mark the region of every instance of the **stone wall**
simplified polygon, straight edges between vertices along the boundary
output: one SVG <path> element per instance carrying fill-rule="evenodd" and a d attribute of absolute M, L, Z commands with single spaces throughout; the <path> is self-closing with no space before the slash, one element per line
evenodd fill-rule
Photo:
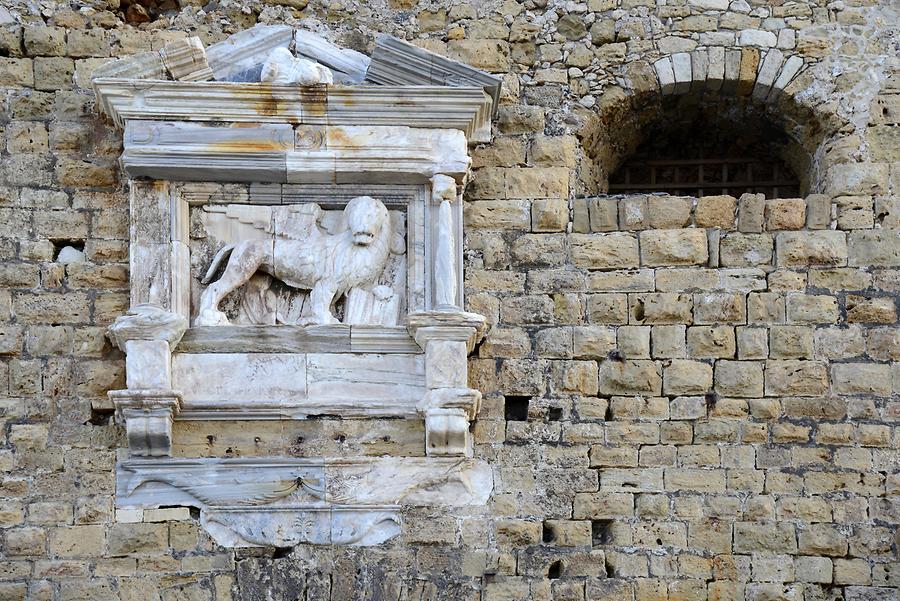
<path fill-rule="evenodd" d="M 886 2 L 814 2 L 590 0 L 586 3 L 539 0 L 470 3 L 313 1 L 177 3 L 7 3 L 0 10 L 0 137 L 3 141 L 0 194 L 0 469 L 0 599 L 70 601 L 333 599 L 736 601 L 891 601 L 900 585 L 897 531 L 900 514 L 900 345 L 896 301 L 900 285 L 900 86 L 896 54 L 897 14 Z M 489 506 L 453 514 L 410 512 L 401 537 L 374 549 L 306 547 L 237 553 L 214 546 L 187 509 L 115 512 L 113 465 L 125 435 L 112 421 L 106 391 L 123 387 L 123 360 L 104 337 L 105 327 L 127 308 L 127 193 L 118 176 L 119 133 L 97 116 L 88 82 L 90 71 L 110 57 L 149 50 L 190 32 L 210 43 L 257 22 L 295 24 L 325 33 L 341 44 L 366 52 L 376 32 L 391 33 L 505 77 L 493 143 L 473 150 L 475 173 L 466 195 L 468 305 L 495 325 L 470 362 L 471 384 L 486 394 L 475 428 L 476 455 L 494 465 L 495 490 Z M 606 176 L 658 114 L 657 60 L 681 53 L 717 55 L 716 47 L 756 57 L 772 50 L 803 59 L 804 69 L 766 109 L 804 151 L 811 195 L 803 199 L 634 197 L 600 197 Z M 411 442 L 357 442 L 373 429 L 327 421 L 319 426 L 277 446 L 292 451 L 421 453 Z M 241 426 L 204 425 L 182 435 L 186 455 L 250 455 L 260 440 Z M 754 90 L 746 84 L 730 93 L 747 98 Z"/>

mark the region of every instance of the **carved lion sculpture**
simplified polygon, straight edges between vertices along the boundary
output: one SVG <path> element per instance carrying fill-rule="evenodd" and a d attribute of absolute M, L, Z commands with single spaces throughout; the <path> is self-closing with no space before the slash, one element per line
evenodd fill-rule
<path fill-rule="evenodd" d="M 382 202 L 366 195 L 350 200 L 343 211 L 347 228 L 332 234 L 323 231 L 313 220 L 302 234 L 290 239 L 275 236 L 274 240 L 248 240 L 225 246 L 215 256 L 202 282 L 211 281 L 223 259 L 230 254 L 223 275 L 202 292 L 196 326 L 228 325 L 227 316 L 217 308 L 225 296 L 245 283 L 258 271 L 262 271 L 294 288 L 311 291 L 302 311 L 300 325 L 318 325 L 339 323 L 332 313 L 332 304 L 353 288 L 373 286 L 383 272 L 391 249 L 392 233 L 388 210 Z M 316 204 L 316 213 L 322 213 Z"/>

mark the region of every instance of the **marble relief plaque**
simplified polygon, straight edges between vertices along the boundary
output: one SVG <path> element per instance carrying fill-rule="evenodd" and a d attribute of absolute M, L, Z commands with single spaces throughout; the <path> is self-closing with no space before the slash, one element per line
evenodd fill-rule
<path fill-rule="evenodd" d="M 396 326 L 404 323 L 408 305 L 408 244 L 406 232 L 406 211 L 394 209 L 387 211 L 388 223 L 371 246 L 382 245 L 386 248 L 371 251 L 357 244 L 348 244 L 340 238 L 352 236 L 345 209 L 336 204 L 334 209 L 316 202 L 284 205 L 230 204 L 210 204 L 192 207 L 190 217 L 191 314 L 196 325 L 324 325 L 309 320 L 310 293 L 315 284 L 313 277 L 326 277 L 335 270 L 330 264 L 352 264 L 373 268 L 372 274 L 337 293 L 330 306 L 332 315 L 337 322 L 352 325 Z M 241 247 L 252 243 L 262 246 L 272 245 L 275 258 L 269 269 L 262 265 L 248 274 L 244 283 L 224 296 L 217 307 L 226 315 L 227 323 L 213 323 L 198 321 L 204 293 L 209 286 L 221 280 L 230 263 L 240 262 L 244 258 L 236 255 Z M 324 251 L 324 244 L 333 240 L 338 249 L 331 257 Z M 294 278 L 284 272 L 290 268 L 308 277 Z M 334 280 L 347 279 L 350 274 L 334 274 Z"/>

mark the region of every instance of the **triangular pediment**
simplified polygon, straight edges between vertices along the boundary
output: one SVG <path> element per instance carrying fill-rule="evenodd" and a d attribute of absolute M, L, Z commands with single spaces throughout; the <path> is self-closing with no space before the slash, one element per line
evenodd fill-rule
<path fill-rule="evenodd" d="M 159 51 L 143 53 L 104 64 L 93 73 L 93 83 L 102 110 L 121 126 L 129 119 L 244 122 L 352 124 L 357 117 L 371 124 L 372 111 L 355 111 L 353 107 L 370 106 L 383 124 L 405 124 L 428 128 L 453 128 L 462 130 L 471 143 L 486 141 L 490 134 L 490 119 L 496 109 L 501 79 L 388 35 L 378 36 L 372 56 L 335 45 L 320 35 L 283 25 L 258 25 L 205 48 L 199 38 L 191 37 L 173 41 Z"/>

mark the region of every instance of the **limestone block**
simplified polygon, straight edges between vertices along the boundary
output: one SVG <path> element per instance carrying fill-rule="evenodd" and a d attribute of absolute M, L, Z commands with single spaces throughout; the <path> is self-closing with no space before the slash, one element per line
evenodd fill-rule
<path fill-rule="evenodd" d="M 767 396 L 795 395 L 800 396 L 816 396 L 824 394 L 828 387 L 828 377 L 826 364 L 814 361 L 784 360 L 768 360 L 766 364 L 765 382 L 766 380 L 765 392 Z"/>
<path fill-rule="evenodd" d="M 688 355 L 693 358 L 734 358 L 736 348 L 734 328 L 729 326 L 696 326 L 687 328 L 687 345 Z"/>
<path fill-rule="evenodd" d="M 795 528 L 791 523 L 736 522 L 734 528 L 734 551 L 738 553 L 797 553 L 797 546 Z"/>
<path fill-rule="evenodd" d="M 873 199 L 869 196 L 842 196 L 834 199 L 837 211 L 837 222 L 838 228 L 843 230 L 862 229 L 870 229 L 874 226 L 875 216 L 873 204 Z"/>
<path fill-rule="evenodd" d="M 857 230 L 849 233 L 849 266 L 867 267 L 871 266 L 882 267 L 900 267 L 900 229 L 881 229 L 879 230 Z"/>
<path fill-rule="evenodd" d="M 755 85 L 752 92 L 753 99 L 763 102 L 767 99 L 774 85 L 776 79 L 781 70 L 784 63 L 784 57 L 780 50 L 773 48 L 765 52 L 765 56 L 760 65 Z"/>
<path fill-rule="evenodd" d="M 713 46 L 708 49 L 708 63 L 706 83 L 707 89 L 711 91 L 719 91 L 724 83 L 725 75 L 725 48 L 720 46 Z"/>
<path fill-rule="evenodd" d="M 599 393 L 604 394 L 643 394 L 660 395 L 662 388 L 662 382 L 661 371 L 658 365 L 652 361 L 632 360 L 607 360 L 601 364 L 599 376 L 600 386 Z"/>
<path fill-rule="evenodd" d="M 877 298 L 869 298 L 862 296 L 852 295 L 848 295 L 846 300 L 847 320 L 850 323 L 895 323 L 897 320 L 897 311 L 894 299 L 885 297 Z"/>
<path fill-rule="evenodd" d="M 752 293 L 748 295 L 748 323 L 755 324 L 784 323 L 786 317 L 785 298 L 781 294 L 768 292 L 766 293 Z"/>
<path fill-rule="evenodd" d="M 696 50 L 690 53 L 691 59 L 692 83 L 692 89 L 703 91 L 706 87 L 706 81 L 708 76 L 709 64 L 709 55 L 706 50 Z"/>
<path fill-rule="evenodd" d="M 649 196 L 647 208 L 648 212 L 648 224 L 651 229 L 675 229 L 689 227 L 693 202 L 690 197 L 657 196 Z"/>
<path fill-rule="evenodd" d="M 886 364 L 862 363 L 843 363 L 831 365 L 832 390 L 838 394 L 859 395 L 867 395 L 879 397 L 890 396 L 892 392 L 890 366 Z"/>
<path fill-rule="evenodd" d="M 587 200 L 587 206 L 589 213 L 589 231 L 596 232 L 606 232 L 618 229 L 618 207 L 615 199 L 601 198 L 592 198 Z"/>
<path fill-rule="evenodd" d="M 664 95 L 670 95 L 675 93 L 675 87 L 676 83 L 674 70 L 671 58 L 665 57 L 656 61 L 653 65 L 657 75 L 662 93 Z"/>
<path fill-rule="evenodd" d="M 523 200 L 482 200 L 464 203 L 464 219 L 467 228 L 496 230 L 509 229 L 529 230 L 531 225 L 530 202 Z M 485 171 L 481 170 L 479 175 Z"/>
<path fill-rule="evenodd" d="M 574 501 L 574 509 L 573 518 L 578 519 L 620 519 L 624 517 L 630 517 L 634 515 L 634 495 L 630 493 L 602 492 L 595 493 L 576 493 Z"/>
<path fill-rule="evenodd" d="M 675 53 L 671 56 L 675 82 L 675 86 L 673 92 L 678 95 L 686 93 L 690 90 L 692 81 L 692 75 L 691 54 L 686 52 Z"/>
<path fill-rule="evenodd" d="M 774 241 L 772 234 L 748 234 L 733 232 L 722 236 L 719 245 L 719 259 L 722 266 L 729 267 L 750 267 L 762 265 L 770 265 L 773 259 Z"/>
<path fill-rule="evenodd" d="M 746 323 L 746 302 L 744 294 L 733 294 L 717 293 L 713 294 L 694 294 L 694 324 L 719 324 L 724 323 L 741 324 Z"/>
<path fill-rule="evenodd" d="M 777 234 L 776 239 L 777 253 L 776 258 L 778 266 L 792 267 L 818 265 L 834 266 L 847 264 L 848 258 L 847 236 L 843 231 L 821 231 L 781 232 Z"/>
<path fill-rule="evenodd" d="M 762 231 L 764 222 L 765 198 L 763 194 L 743 194 L 738 201 L 738 230 L 742 232 L 757 233 Z"/>
<path fill-rule="evenodd" d="M 665 293 L 636 294 L 631 301 L 631 323 L 644 324 L 670 324 L 689 323 L 692 318 L 692 312 L 693 300 L 691 295 L 687 294 Z"/>
<path fill-rule="evenodd" d="M 774 33 L 767 31 L 755 29 L 745 29 L 740 32 L 738 42 L 742 46 L 756 46 L 764 48 L 773 48 L 777 43 L 777 37 Z"/>
<path fill-rule="evenodd" d="M 819 194 L 813 194 L 806 197 L 807 207 L 807 229 L 827 229 L 831 223 L 832 217 L 832 202 L 830 196 Z"/>
<path fill-rule="evenodd" d="M 772 87 L 766 102 L 772 103 L 776 101 L 782 92 L 793 80 L 804 66 L 804 62 L 802 58 L 798 56 L 789 56 L 785 62 Z"/>
<path fill-rule="evenodd" d="M 839 311 L 836 297 L 821 295 L 808 295 L 792 294 L 786 298 L 786 319 L 792 323 L 836 323 L 839 318 Z"/>
<path fill-rule="evenodd" d="M 575 266 L 590 269 L 610 269 L 633 268 L 638 267 L 639 261 L 637 237 L 631 234 L 615 232 L 606 234 L 573 234 L 569 236 L 572 260 Z"/>
<path fill-rule="evenodd" d="M 677 359 L 672 361 L 664 370 L 664 381 L 663 392 L 668 395 L 681 395 L 704 394 L 712 389 L 713 379 L 713 369 L 711 365 L 703 362 Z"/>
<path fill-rule="evenodd" d="M 708 251 L 706 234 L 702 229 L 687 228 L 670 230 L 651 230 L 640 232 L 641 261 L 646 266 L 688 265 L 705 264 L 708 259 Z"/>
<path fill-rule="evenodd" d="M 742 96 L 749 96 L 754 88 L 760 60 L 760 52 L 752 48 L 744 48 L 741 52 L 741 57 L 739 71 L 737 78 L 737 93 Z M 774 45 L 774 34 L 767 32 L 762 32 L 773 38 L 771 45 Z M 754 40 L 755 43 L 763 40 Z M 750 44 L 741 44 L 744 45 L 752 45 Z"/>
<path fill-rule="evenodd" d="M 841 196 L 868 195 L 882 194 L 888 189 L 889 168 L 887 164 L 871 163 L 842 163 L 831 166 L 827 172 L 823 191 L 833 197 Z"/>
<path fill-rule="evenodd" d="M 682 325 L 660 325 L 653 327 L 651 332 L 652 340 L 652 356 L 655 358 L 680 358 L 686 356 L 686 326 Z"/>
<path fill-rule="evenodd" d="M 737 200 L 731 196 L 726 195 L 722 196 L 708 196 L 698 199 L 697 206 L 695 210 L 695 218 L 697 227 L 710 228 L 718 227 L 727 230 L 733 229 L 735 221 L 735 212 L 737 204 Z"/>
<path fill-rule="evenodd" d="M 566 227 L 569 222 L 569 213 L 568 202 L 564 199 L 537 199 L 532 204 L 532 231 L 539 232 L 565 231 Z"/>
<path fill-rule="evenodd" d="M 576 326 L 573 331 L 573 358 L 600 359 L 605 358 L 616 346 L 616 332 L 614 328 L 605 326 Z"/>
<path fill-rule="evenodd" d="M 763 395 L 764 386 L 763 369 L 763 363 L 754 361 L 730 361 L 720 360 L 715 363 L 715 389 L 720 395 L 742 397 L 758 397 Z"/>
<path fill-rule="evenodd" d="M 725 474 L 723 470 L 683 469 L 670 468 L 665 470 L 665 478 L 666 490 L 677 491 L 682 490 L 700 492 L 725 492 L 726 488 L 725 479 Z"/>
<path fill-rule="evenodd" d="M 806 222 L 806 201 L 803 199 L 773 199 L 766 202 L 766 228 L 768 231 L 779 230 L 798 230 L 803 228 Z"/>
<path fill-rule="evenodd" d="M 809 327 L 799 326 L 773 325 L 770 330 L 769 348 L 771 358 L 786 359 L 810 359 L 813 355 L 813 329 Z"/>
<path fill-rule="evenodd" d="M 821 555 L 843 557 L 847 552 L 848 546 L 847 537 L 838 530 L 835 526 L 827 524 L 813 524 L 809 528 L 799 531 L 799 552 L 808 555 Z"/>

